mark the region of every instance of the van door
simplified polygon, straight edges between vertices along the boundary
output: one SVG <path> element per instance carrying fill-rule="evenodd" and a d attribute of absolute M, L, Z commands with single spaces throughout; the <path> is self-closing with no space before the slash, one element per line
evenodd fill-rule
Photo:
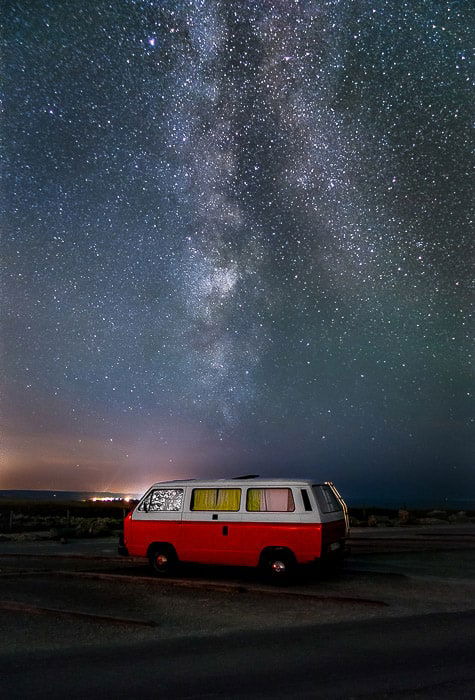
<path fill-rule="evenodd" d="M 210 564 L 239 565 L 240 561 L 241 533 L 240 529 L 242 493 L 240 488 L 208 488 L 196 487 L 189 490 L 188 502 L 184 512 L 182 521 L 183 531 L 181 554 L 181 558 L 186 561 Z"/>
<path fill-rule="evenodd" d="M 170 544 L 179 552 L 181 541 L 181 526 L 183 506 L 185 499 L 185 488 L 164 487 L 157 486 L 149 490 L 133 512 L 127 529 L 128 535 L 127 547 L 130 553 L 139 556 L 146 556 L 150 545 L 157 542 Z"/>

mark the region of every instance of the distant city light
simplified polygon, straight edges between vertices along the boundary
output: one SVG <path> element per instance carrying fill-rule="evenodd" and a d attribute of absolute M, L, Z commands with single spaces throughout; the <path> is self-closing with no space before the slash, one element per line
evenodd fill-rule
<path fill-rule="evenodd" d="M 118 496 L 120 497 L 93 497 L 89 499 L 86 499 L 92 502 L 129 502 L 135 498 L 131 496 L 123 497 Z"/>

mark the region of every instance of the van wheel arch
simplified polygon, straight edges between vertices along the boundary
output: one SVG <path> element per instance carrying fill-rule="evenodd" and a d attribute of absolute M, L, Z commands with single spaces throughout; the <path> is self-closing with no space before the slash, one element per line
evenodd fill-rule
<path fill-rule="evenodd" d="M 178 563 L 178 557 L 175 548 L 171 543 L 165 542 L 152 542 L 147 549 L 147 557 L 154 573 L 157 575 L 167 575 L 171 573 Z"/>

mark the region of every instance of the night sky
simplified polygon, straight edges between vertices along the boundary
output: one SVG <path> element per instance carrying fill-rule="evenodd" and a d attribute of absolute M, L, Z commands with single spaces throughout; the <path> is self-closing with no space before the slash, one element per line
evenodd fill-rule
<path fill-rule="evenodd" d="M 472 224 L 470 28 L 474 26 L 473 2 L 434 0 L 5 0 L 3 18 L 2 338 L 3 434 L 0 488 L 141 491 L 154 481 L 170 478 L 233 476 L 250 472 L 268 476 L 310 476 L 333 480 L 350 500 L 475 498 L 470 419 L 470 289 Z"/>

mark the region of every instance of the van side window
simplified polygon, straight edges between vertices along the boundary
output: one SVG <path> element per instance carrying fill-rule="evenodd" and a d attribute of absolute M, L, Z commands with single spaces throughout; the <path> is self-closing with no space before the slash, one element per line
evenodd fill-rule
<path fill-rule="evenodd" d="M 193 489 L 190 507 L 192 511 L 239 511 L 240 507 L 241 493 L 241 489 L 226 489 L 204 488 L 202 489 Z"/>
<path fill-rule="evenodd" d="M 139 506 L 137 510 L 147 512 L 182 511 L 184 491 L 183 489 L 154 489 Z"/>
<path fill-rule="evenodd" d="M 317 486 L 313 486 L 314 491 L 319 507 L 323 513 L 330 513 L 344 510 L 343 507 L 336 497 L 329 485 L 319 485 Z"/>
<path fill-rule="evenodd" d="M 308 493 L 306 489 L 301 489 L 301 493 L 305 511 L 310 511 L 313 509 L 312 508 Z"/>
<path fill-rule="evenodd" d="M 289 512 L 295 510 L 294 500 L 291 489 L 285 488 L 250 488 L 247 492 L 246 510 L 250 512 Z"/>

